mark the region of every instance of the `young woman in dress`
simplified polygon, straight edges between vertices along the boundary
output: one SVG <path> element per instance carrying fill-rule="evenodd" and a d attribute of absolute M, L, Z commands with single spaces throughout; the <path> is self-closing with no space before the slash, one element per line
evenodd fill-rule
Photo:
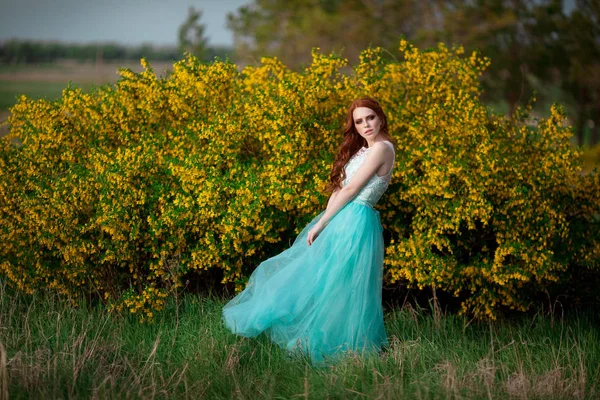
<path fill-rule="evenodd" d="M 332 192 L 327 207 L 308 224 L 296 238 L 292 246 L 281 253 L 262 262 L 251 275 L 245 289 L 223 307 L 223 320 L 227 328 L 239 335 L 253 338 L 263 332 L 282 348 L 307 354 L 315 365 L 342 355 L 349 350 L 375 354 L 388 343 L 383 321 L 381 298 L 384 250 L 382 227 L 378 212 L 373 208 L 388 187 L 395 159 L 394 145 L 388 130 L 387 120 L 379 103 L 370 97 L 353 101 L 349 108 L 344 129 L 344 136 L 331 171 L 328 190 Z"/>

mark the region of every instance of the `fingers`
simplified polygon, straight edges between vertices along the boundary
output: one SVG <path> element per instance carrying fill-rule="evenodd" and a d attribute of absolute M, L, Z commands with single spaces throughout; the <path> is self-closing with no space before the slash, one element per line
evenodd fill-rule
<path fill-rule="evenodd" d="M 314 234 L 311 232 L 310 231 L 307 237 L 307 242 L 308 246 L 311 246 L 314 241 Z"/>
<path fill-rule="evenodd" d="M 306 239 L 308 246 L 311 246 L 314 242 L 317 237 L 318 237 L 319 233 L 317 233 L 313 230 L 312 230 L 308 232 L 307 239 Z"/>

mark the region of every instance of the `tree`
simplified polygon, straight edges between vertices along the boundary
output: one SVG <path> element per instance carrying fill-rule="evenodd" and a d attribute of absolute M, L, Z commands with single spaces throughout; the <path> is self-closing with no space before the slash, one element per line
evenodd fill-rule
<path fill-rule="evenodd" d="M 204 37 L 205 25 L 200 22 L 202 14 L 202 10 L 197 10 L 193 7 L 190 7 L 188 11 L 188 16 L 186 20 L 179 28 L 179 47 L 181 52 L 187 51 L 201 60 L 204 60 L 207 52 L 207 38 Z"/>
<path fill-rule="evenodd" d="M 563 90 L 574 97 L 576 105 L 576 115 L 575 122 L 577 134 L 578 144 L 593 144 L 598 143 L 600 124 L 600 5 L 597 1 L 589 0 L 576 0 L 575 8 L 570 15 L 562 32 L 563 53 L 567 62 L 561 70 Z M 591 132 L 590 137 L 586 139 L 585 132 L 588 128 Z"/>
<path fill-rule="evenodd" d="M 228 15 L 228 27 L 234 32 L 234 44 L 239 62 L 257 64 L 262 56 L 276 56 L 293 69 L 309 64 L 313 47 L 319 47 L 323 53 L 336 52 L 349 59 L 350 64 L 356 63 L 360 50 L 370 46 L 381 46 L 395 55 L 401 35 L 422 48 L 433 47 L 439 42 L 463 46 L 467 52 L 476 50 L 491 59 L 491 65 L 483 77 L 484 88 L 483 99 L 488 102 L 502 100 L 508 105 L 508 113 L 512 115 L 516 107 L 530 100 L 535 84 L 556 102 L 556 89 L 561 88 L 562 101 L 575 101 L 574 120 L 580 144 L 585 141 L 584 133 L 588 128 L 592 130 L 590 142 L 597 142 L 600 131 L 600 8 L 598 0 L 575 0 L 570 14 L 566 9 L 564 0 L 299 0 L 292 2 L 284 0 L 256 0 Z"/>
<path fill-rule="evenodd" d="M 539 22 L 532 16 L 538 0 L 461 0 L 445 1 L 439 0 L 435 2 L 443 21 L 441 30 L 437 32 L 438 39 L 443 42 L 463 45 L 467 51 L 478 50 L 491 59 L 492 64 L 485 77 L 487 95 L 495 99 L 503 98 L 508 104 L 511 115 L 518 104 L 526 101 L 529 96 L 528 74 L 538 67 L 550 67 L 546 65 L 540 66 L 535 57 L 540 53 L 532 53 L 535 27 Z"/>
<path fill-rule="evenodd" d="M 318 47 L 325 53 L 333 52 L 340 53 L 352 63 L 356 62 L 360 51 L 370 45 L 377 46 L 396 51 L 401 35 L 409 37 L 418 30 L 431 0 L 422 1 L 416 0 L 399 1 L 393 0 L 301 0 L 291 2 L 284 0 L 256 0 L 252 3 L 239 8 L 236 12 L 228 14 L 228 28 L 233 31 L 236 53 L 241 62 L 255 63 L 263 56 L 276 56 L 293 69 L 310 63 L 311 48 Z"/>
<path fill-rule="evenodd" d="M 600 3 L 593 0 L 575 0 L 572 12 L 567 13 L 563 0 L 434 0 L 434 14 L 441 16 L 440 29 L 433 34 L 437 41 L 463 45 L 467 51 L 479 50 L 493 62 L 484 77 L 487 99 L 503 99 L 508 105 L 510 115 L 519 104 L 524 102 L 531 96 L 532 80 L 536 78 L 545 88 L 562 87 L 563 93 L 575 100 L 574 118 L 579 145 L 585 142 L 584 133 L 589 120 L 596 121 L 589 124 L 592 130 L 590 142 L 595 143 L 598 137 L 597 128 L 600 115 L 600 71 Z"/>

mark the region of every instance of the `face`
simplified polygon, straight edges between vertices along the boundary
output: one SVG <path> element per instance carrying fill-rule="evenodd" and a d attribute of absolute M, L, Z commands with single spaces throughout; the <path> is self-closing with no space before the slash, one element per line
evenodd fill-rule
<path fill-rule="evenodd" d="M 378 134 L 382 125 L 382 121 L 375 111 L 369 108 L 365 107 L 357 107 L 353 112 L 354 126 L 356 130 L 361 136 L 367 140 L 369 140 L 376 137 Z"/>

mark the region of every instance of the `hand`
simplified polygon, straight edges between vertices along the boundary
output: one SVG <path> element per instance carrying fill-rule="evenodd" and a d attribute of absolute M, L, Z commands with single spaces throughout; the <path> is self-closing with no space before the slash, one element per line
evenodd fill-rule
<path fill-rule="evenodd" d="M 307 242 L 308 246 L 311 246 L 318 236 L 322 231 L 324 228 L 323 224 L 319 221 L 312 227 L 307 236 Z"/>

